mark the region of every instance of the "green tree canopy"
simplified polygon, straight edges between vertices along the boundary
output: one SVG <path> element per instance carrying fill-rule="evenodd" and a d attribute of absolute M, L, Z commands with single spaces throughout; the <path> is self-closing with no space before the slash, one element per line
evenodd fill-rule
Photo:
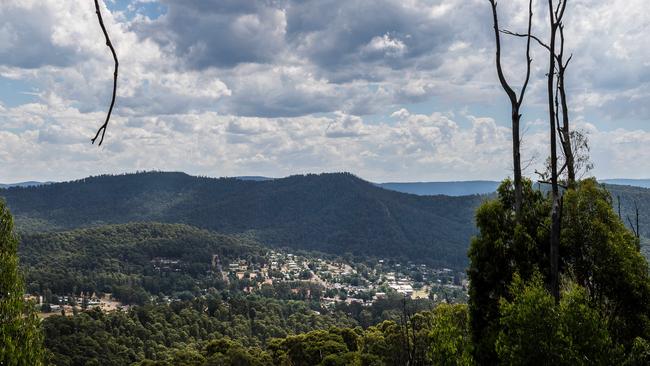
<path fill-rule="evenodd" d="M 622 345 L 629 353 L 637 337 L 648 340 L 650 329 L 650 281 L 647 262 L 640 252 L 638 239 L 626 228 L 614 211 L 609 193 L 592 178 L 578 183 L 575 188 L 564 191 L 562 209 L 560 260 L 560 272 L 565 281 L 574 281 L 579 285 L 586 301 L 584 305 L 593 309 L 606 319 L 607 330 L 615 345 Z M 521 217 L 518 224 L 515 219 L 513 186 L 507 179 L 499 188 L 497 198 L 481 205 L 475 215 L 480 234 L 473 239 L 469 253 L 470 300 L 469 305 L 475 360 L 481 364 L 497 364 L 498 358 L 495 346 L 503 326 L 500 319 L 504 310 L 503 301 L 512 302 L 516 300 L 515 288 L 520 291 L 521 287 L 511 286 L 516 273 L 518 281 L 529 282 L 537 275 L 545 285 L 549 286 L 549 253 L 550 201 L 541 190 L 534 189 L 530 181 L 524 182 L 524 197 Z"/>
<path fill-rule="evenodd" d="M 24 286 L 18 267 L 18 241 L 13 232 L 13 219 L 4 202 L 0 200 L 0 365 L 14 366 L 43 365 L 43 352 L 42 335 L 38 320 L 30 303 L 26 303 L 23 298 Z"/>

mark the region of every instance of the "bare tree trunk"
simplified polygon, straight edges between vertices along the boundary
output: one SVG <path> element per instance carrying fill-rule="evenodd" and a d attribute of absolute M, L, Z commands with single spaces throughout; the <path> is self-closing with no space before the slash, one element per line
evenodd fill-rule
<path fill-rule="evenodd" d="M 572 149 L 570 126 L 568 111 L 568 105 L 565 86 L 565 72 L 572 57 L 567 58 L 566 64 L 563 60 L 564 56 L 564 46 L 565 42 L 564 35 L 564 27 L 560 19 L 557 24 L 558 26 L 560 37 L 560 51 L 557 57 L 558 68 L 557 87 L 561 103 L 562 115 L 562 125 L 560 128 L 558 120 L 558 129 L 560 133 L 560 138 L 563 150 L 567 172 L 567 187 L 574 187 L 576 178 L 574 155 Z"/>
<path fill-rule="evenodd" d="M 521 159 L 520 152 L 520 120 L 521 116 L 519 113 L 519 108 L 513 109 L 512 122 L 513 157 L 514 189 L 515 187 L 515 212 L 518 220 L 521 213 L 521 208 L 523 199 L 522 184 Z"/>
<path fill-rule="evenodd" d="M 549 111 L 551 160 L 552 209 L 551 216 L 550 251 L 550 268 L 551 292 L 554 297 L 556 302 L 559 302 L 559 254 L 560 232 L 560 200 L 558 180 L 556 130 L 557 116 L 555 112 L 554 98 L 555 96 L 555 77 L 556 57 L 555 50 L 557 29 L 560 22 L 566 5 L 566 1 L 560 1 L 556 10 L 553 4 L 553 0 L 548 0 L 550 21 L 551 28 L 549 47 L 549 69 L 547 77 L 547 87 Z"/>
<path fill-rule="evenodd" d="M 520 110 L 530 77 L 531 67 L 532 60 L 530 56 L 530 50 L 532 23 L 532 0 L 529 1 L 529 21 L 528 25 L 526 55 L 527 65 L 527 69 L 524 83 L 518 97 L 505 78 L 501 62 L 501 43 L 496 0 L 489 0 L 492 9 L 496 48 L 496 68 L 500 83 L 507 95 L 511 104 L 512 135 L 513 151 L 513 167 L 515 198 L 515 211 L 518 222 L 520 217 L 523 198 L 522 185 L 522 177 L 520 147 L 521 143 L 520 132 L 520 123 L 521 117 Z"/>

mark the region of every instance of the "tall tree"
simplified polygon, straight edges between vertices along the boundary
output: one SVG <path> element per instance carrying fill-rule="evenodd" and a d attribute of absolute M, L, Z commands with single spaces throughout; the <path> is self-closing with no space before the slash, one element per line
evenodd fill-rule
<path fill-rule="evenodd" d="M 557 154 L 557 128 L 556 130 L 557 117 L 555 105 L 556 85 L 555 80 L 556 70 L 556 52 L 555 54 L 557 33 L 563 17 L 566 7 L 566 0 L 559 0 L 556 7 L 553 0 L 548 0 L 550 27 L 549 56 L 549 70 L 547 76 L 548 110 L 549 114 L 550 134 L 550 157 L 552 196 L 551 223 L 550 248 L 551 292 L 557 302 L 559 302 L 560 293 L 559 290 L 559 250 L 561 223 L 561 199 L 559 191 L 558 179 Z"/>
<path fill-rule="evenodd" d="M 0 365 L 22 366 L 23 365 L 43 365 L 43 340 L 39 322 L 32 306 L 23 300 L 24 286 L 18 267 L 18 256 L 17 252 L 18 242 L 13 232 L 13 219 L 4 202 L 0 200 Z"/>
<path fill-rule="evenodd" d="M 515 195 L 515 211 L 518 218 L 520 216 L 523 197 L 522 190 L 522 176 L 520 146 L 521 142 L 520 133 L 520 125 L 521 115 L 520 111 L 530 78 L 532 60 L 530 54 L 532 23 L 533 14 L 532 9 L 532 0 L 529 0 L 529 11 L 526 53 L 526 70 L 524 82 L 519 94 L 515 92 L 508 82 L 504 74 L 501 59 L 501 42 L 496 0 L 489 0 L 492 10 L 496 49 L 496 67 L 499 80 L 510 101 L 511 107 L 512 134 L 513 148 L 513 164 Z"/>

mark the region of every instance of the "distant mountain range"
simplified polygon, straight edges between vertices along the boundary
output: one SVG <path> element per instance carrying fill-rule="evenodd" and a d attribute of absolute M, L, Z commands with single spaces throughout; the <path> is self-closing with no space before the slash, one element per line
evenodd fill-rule
<path fill-rule="evenodd" d="M 420 195 L 445 195 L 450 196 L 481 195 L 494 193 L 501 182 L 496 181 L 482 180 L 475 181 L 415 182 L 397 182 L 375 183 L 379 187 L 399 192 Z M 645 188 L 650 188 L 650 179 L 606 179 L 600 181 L 601 183 Z M 241 176 L 235 178 L 243 180 L 263 181 L 277 179 L 260 176 Z"/>
<path fill-rule="evenodd" d="M 455 182 L 415 182 L 393 183 L 378 183 L 377 185 L 383 188 L 400 192 L 421 195 L 437 195 L 460 196 L 479 194 L 489 194 L 495 192 L 500 183 L 495 181 L 457 181 Z"/>
<path fill-rule="evenodd" d="M 50 184 L 54 182 L 42 182 L 32 181 L 28 181 L 26 182 L 22 182 L 10 184 L 4 184 L 0 183 L 0 189 L 4 188 L 17 187 L 29 187 Z"/>
<path fill-rule="evenodd" d="M 453 181 L 451 182 L 415 182 L 393 183 L 382 183 L 376 184 L 380 187 L 401 192 L 422 195 L 442 195 L 457 196 L 479 194 L 489 194 L 495 192 L 500 183 L 496 181 Z M 599 182 L 614 185 L 628 186 L 646 188 L 650 188 L 650 179 L 606 179 Z"/>
<path fill-rule="evenodd" d="M 603 183 L 617 185 L 631 186 L 635 187 L 650 188 L 650 179 L 606 179 L 601 181 Z"/>
<path fill-rule="evenodd" d="M 496 181 L 482 180 L 474 181 L 416 182 L 398 182 L 376 183 L 377 186 L 394 191 L 419 195 L 440 195 L 457 196 L 481 194 L 489 194 L 495 192 L 500 182 Z M 650 188 L 650 179 L 606 179 L 599 181 L 602 183 L 646 188 Z M 0 188 L 19 187 L 27 187 L 55 183 L 53 182 L 45 182 L 30 181 L 11 184 L 0 184 Z M 265 181 L 277 179 L 263 176 L 237 176 L 235 179 L 247 181 Z"/>

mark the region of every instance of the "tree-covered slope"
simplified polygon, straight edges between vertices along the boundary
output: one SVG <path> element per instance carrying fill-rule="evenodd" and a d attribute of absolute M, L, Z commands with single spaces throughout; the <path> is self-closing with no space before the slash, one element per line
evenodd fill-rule
<path fill-rule="evenodd" d="M 143 290 L 153 294 L 179 292 L 191 290 L 199 283 L 218 287 L 220 278 L 211 275 L 213 255 L 218 255 L 225 267 L 231 261 L 241 258 L 249 260 L 259 258 L 266 250 L 251 240 L 222 235 L 180 224 L 132 223 L 74 230 L 70 231 L 23 235 L 21 239 L 20 252 L 21 261 L 29 292 L 43 293 L 47 288 L 57 294 L 77 293 L 81 291 L 89 293 L 100 291 L 104 292 L 129 291 L 123 296 L 138 303 L 134 297 L 148 297 Z M 173 260 L 169 270 L 155 270 L 155 259 Z"/>
<path fill-rule="evenodd" d="M 635 203 L 639 210 L 639 220 L 641 236 L 650 238 L 650 189 L 646 188 L 624 185 L 605 184 L 605 188 L 610 192 L 614 208 L 618 213 L 618 201 L 620 197 L 621 209 L 621 216 L 625 224 L 629 227 L 629 223 L 628 218 L 636 225 Z"/>
<path fill-rule="evenodd" d="M 0 191 L 14 214 L 19 228 L 24 233 L 60 230 L 120 223 L 152 221 L 187 224 L 228 234 L 247 232 L 266 244 L 333 253 L 346 253 L 384 257 L 397 257 L 438 265 L 461 267 L 466 265 L 466 249 L 470 238 L 475 232 L 473 220 L 474 209 L 483 199 L 479 196 L 454 197 L 442 196 L 423 197 L 386 190 L 346 173 L 296 176 L 264 181 L 254 181 L 229 178 L 218 179 L 194 177 L 181 173 L 151 173 L 94 177 L 72 182 L 25 188 L 12 188 Z"/>

